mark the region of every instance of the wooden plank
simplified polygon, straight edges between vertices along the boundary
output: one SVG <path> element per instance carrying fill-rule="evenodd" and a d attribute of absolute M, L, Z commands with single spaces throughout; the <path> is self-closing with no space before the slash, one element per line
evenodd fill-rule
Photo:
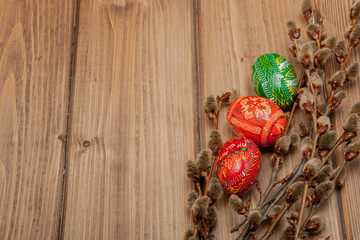
<path fill-rule="evenodd" d="M 360 234 L 360 211 L 357 203 L 360 196 L 360 186 L 356 183 L 360 182 L 360 178 L 359 174 L 360 168 L 360 164 L 357 160 L 350 163 L 347 168 L 348 176 L 345 186 L 341 188 L 342 207 L 343 207 L 347 239 L 357 239 Z M 338 8 L 337 13 L 331 14 L 327 18 L 327 20 L 331 25 L 331 33 L 340 39 L 344 39 L 344 30 L 347 26 L 348 22 L 347 14 L 351 6 L 352 1 L 344 1 L 344 3 L 340 5 L 334 1 L 324 2 L 323 6 L 324 12 L 330 12 L 330 9 Z M 344 89 L 347 92 L 348 96 L 343 106 L 336 111 L 335 127 L 339 133 L 343 131 L 342 126 L 348 115 L 349 109 L 355 102 L 360 100 L 359 94 L 360 84 L 358 80 L 356 82 L 346 85 Z M 347 65 L 349 65 L 355 62 L 360 62 L 359 48 L 356 48 L 352 53 Z M 343 154 L 344 148 L 342 147 L 336 151 L 335 158 L 336 162 L 340 164 L 343 158 Z M 339 67 L 335 62 L 333 65 L 335 70 L 339 70 Z M 346 13 L 346 15 L 342 14 L 338 13 Z"/>
<path fill-rule="evenodd" d="M 193 1 L 144 1 L 113 1 L 109 0 L 97 1 L 80 1 L 79 14 L 76 65 L 73 83 L 69 144 L 63 237 L 69 239 L 181 239 L 191 223 L 189 212 L 185 209 L 186 198 L 193 184 L 186 178 L 185 165 L 187 160 L 193 158 L 196 153 L 196 114 L 194 48 Z"/>
<path fill-rule="evenodd" d="M 288 51 L 289 41 L 285 22 L 290 19 L 294 20 L 304 26 L 304 22 L 300 11 L 301 1 L 290 0 L 274 1 L 249 0 L 247 1 L 197 1 L 198 21 L 198 28 L 199 36 L 198 40 L 200 88 L 200 102 L 209 94 L 219 94 L 231 88 L 238 89 L 241 96 L 254 94 L 251 87 L 250 76 L 251 67 L 256 58 L 265 53 L 277 52 L 292 62 L 298 75 L 301 73 L 301 67 Z M 332 1 L 317 1 L 318 5 L 326 17 L 326 21 L 332 33 L 339 37 L 344 35 L 341 30 L 348 18 L 348 9 L 351 1 Z M 337 195 L 333 194 L 327 203 L 319 209 L 319 213 L 327 218 L 327 227 L 323 235 L 331 235 L 333 239 L 343 239 L 344 235 L 341 222 L 341 217 Z M 354 233 L 359 231 L 359 214 L 353 214 L 348 212 L 355 212 L 356 199 L 359 195 L 359 186 L 350 182 L 355 182 L 357 178 L 354 171 L 350 176 L 348 187 L 352 190 L 342 194 L 348 197 L 349 211 L 343 203 L 344 210 L 347 217 L 347 225 L 351 224 L 354 236 L 350 234 L 350 226 L 347 226 L 348 232 L 348 238 L 356 236 Z M 219 220 L 215 234 L 220 239 L 233 239 L 238 235 L 229 233 L 230 228 L 239 222 L 241 218 L 237 216 L 226 207 L 227 197 L 223 202 L 218 204 L 219 212 Z M 269 153 L 264 152 L 260 180 L 261 185 L 264 189 L 269 178 L 271 165 L 269 158 Z M 205 115 L 201 115 L 201 134 L 202 146 L 205 147 L 205 140 L 213 125 L 206 119 Z M 283 176 L 291 170 L 299 161 L 299 157 L 292 153 L 279 175 Z M 226 111 L 222 111 L 220 128 L 225 140 L 233 136 L 226 122 Z M 355 97 L 359 88 L 357 84 L 352 90 Z M 281 235 L 273 235 L 272 239 L 279 239 Z M 254 190 L 251 195 L 256 198 L 256 194 Z"/>
<path fill-rule="evenodd" d="M 61 140 L 66 133 L 71 59 L 71 47 L 73 31 L 73 16 L 75 4 L 71 1 L 9 1 L 0 1 L 0 110 L 1 114 L 0 119 L 0 187 L 0 212 L 1 216 L 0 229 L 0 239 L 58 239 L 64 164 L 64 141 Z"/>

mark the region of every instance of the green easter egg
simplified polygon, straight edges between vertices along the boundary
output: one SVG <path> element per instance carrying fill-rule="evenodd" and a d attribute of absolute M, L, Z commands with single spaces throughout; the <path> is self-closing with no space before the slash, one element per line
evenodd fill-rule
<path fill-rule="evenodd" d="M 277 54 L 271 53 L 273 54 L 265 54 L 259 57 L 254 63 L 251 71 L 251 75 L 252 85 L 254 90 L 259 96 L 264 97 L 274 102 L 279 106 L 284 109 L 291 105 L 295 99 L 297 91 L 297 79 L 296 74 L 290 62 L 283 57 Z"/>

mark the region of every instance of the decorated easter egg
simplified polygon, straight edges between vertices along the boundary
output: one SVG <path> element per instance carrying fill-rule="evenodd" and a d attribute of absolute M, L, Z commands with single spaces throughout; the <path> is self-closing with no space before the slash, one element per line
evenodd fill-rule
<path fill-rule="evenodd" d="M 297 79 L 296 74 L 290 62 L 283 57 L 277 54 L 271 53 L 273 54 L 265 54 L 259 57 L 254 63 L 251 71 L 251 75 L 252 85 L 255 93 L 262 97 L 264 97 L 274 102 L 279 106 L 284 109 L 291 105 L 295 99 L 297 91 Z"/>
<path fill-rule="evenodd" d="M 258 146 L 267 147 L 275 145 L 277 139 L 284 134 L 287 123 L 286 115 L 284 113 L 275 103 L 265 98 L 257 96 L 246 96 L 236 100 L 230 105 L 227 116 L 227 119 L 236 134 L 243 134 L 254 141 Z"/>
<path fill-rule="evenodd" d="M 255 182 L 259 172 L 261 164 L 261 156 L 260 151 L 256 144 L 252 140 L 247 138 L 243 135 L 236 137 L 229 140 L 221 147 L 217 160 L 217 176 L 219 180 L 225 191 L 231 194 L 237 194 L 239 195 L 246 192 L 252 187 Z"/>

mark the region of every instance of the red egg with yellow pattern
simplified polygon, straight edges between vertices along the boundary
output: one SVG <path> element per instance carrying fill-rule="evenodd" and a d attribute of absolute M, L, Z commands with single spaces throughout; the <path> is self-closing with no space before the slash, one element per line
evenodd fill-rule
<path fill-rule="evenodd" d="M 256 180 L 260 170 L 261 162 L 261 154 L 259 149 L 255 143 L 250 139 L 242 135 L 233 138 L 224 143 L 219 152 L 217 160 L 217 166 L 216 170 L 218 179 L 226 192 L 230 194 L 235 194 L 240 195 L 248 191 L 252 187 Z"/>
<path fill-rule="evenodd" d="M 287 122 L 286 116 L 282 110 L 273 102 L 265 98 L 257 96 L 245 96 L 236 100 L 230 105 L 227 116 L 227 119 L 235 133 L 239 134 L 243 133 L 246 137 L 252 139 L 258 146 L 265 147 L 270 147 L 275 145 L 277 139 L 282 136 L 286 128 Z"/>

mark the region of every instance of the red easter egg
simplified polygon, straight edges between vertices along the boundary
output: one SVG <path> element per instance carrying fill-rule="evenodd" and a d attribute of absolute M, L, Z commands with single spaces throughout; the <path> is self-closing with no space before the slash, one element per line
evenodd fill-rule
<path fill-rule="evenodd" d="M 243 133 L 247 137 L 253 140 L 258 145 L 262 147 L 267 147 L 274 146 L 278 138 L 283 135 L 287 124 L 287 120 L 283 111 L 273 102 L 265 98 L 256 96 L 246 96 L 236 100 L 230 105 L 227 116 L 227 119 L 234 131 L 238 134 Z"/>
<path fill-rule="evenodd" d="M 217 176 L 219 180 L 225 191 L 231 194 L 242 194 L 249 190 L 254 184 L 259 172 L 261 164 L 261 156 L 260 151 L 256 144 L 251 140 L 242 135 L 242 136 L 235 137 L 229 140 L 221 147 L 217 160 Z"/>

